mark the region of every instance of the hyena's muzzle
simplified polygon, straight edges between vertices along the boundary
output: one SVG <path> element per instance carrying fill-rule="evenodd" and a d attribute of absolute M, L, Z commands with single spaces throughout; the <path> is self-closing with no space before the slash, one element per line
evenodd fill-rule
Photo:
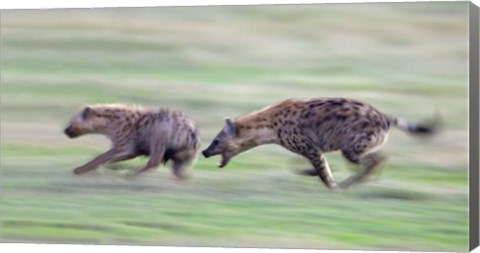
<path fill-rule="evenodd" d="M 76 132 L 72 125 L 69 125 L 64 131 L 65 134 L 70 138 L 75 138 L 79 136 L 80 134 Z"/>
<path fill-rule="evenodd" d="M 218 153 L 220 152 L 215 152 L 215 149 L 217 145 L 214 144 L 218 144 L 214 142 L 216 141 L 212 142 L 206 149 L 202 151 L 202 155 L 206 158 L 208 158 L 214 155 L 220 154 Z"/>

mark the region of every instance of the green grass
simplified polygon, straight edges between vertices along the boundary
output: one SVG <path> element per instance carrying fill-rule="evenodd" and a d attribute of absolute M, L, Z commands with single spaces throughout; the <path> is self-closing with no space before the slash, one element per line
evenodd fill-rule
<path fill-rule="evenodd" d="M 386 182 L 373 183 L 353 191 L 334 193 L 326 191 L 318 181 L 295 176 L 284 169 L 268 169 L 260 171 L 244 171 L 233 169 L 221 172 L 211 171 L 196 171 L 195 176 L 187 182 L 178 182 L 165 170 L 132 181 L 107 171 L 102 170 L 78 179 L 69 173 L 68 163 L 60 163 L 57 168 L 50 168 L 51 161 L 40 161 L 4 165 L 11 169 L 4 171 L 4 189 L 16 189 L 14 199 L 8 197 L 8 190 L 2 203 L 4 237 L 40 241 L 80 241 L 94 243 L 117 243 L 125 242 L 148 244 L 218 245 L 230 246 L 238 239 L 244 242 L 243 246 L 274 246 L 276 241 L 270 238 L 285 238 L 297 243 L 283 247 L 302 246 L 299 242 L 305 242 L 305 247 L 366 248 L 428 249 L 435 248 L 454 249 L 456 245 L 466 244 L 465 228 L 467 224 L 467 215 L 464 204 L 466 200 L 465 193 L 452 193 L 438 197 L 436 190 L 459 187 L 450 185 L 433 186 L 431 190 L 415 188 L 422 184 L 414 182 L 404 183 L 405 188 L 392 187 Z M 411 241 L 408 247 L 399 245 L 398 237 Z M 384 176 L 386 181 L 391 177 Z M 426 239 L 418 240 L 419 236 Z"/>
<path fill-rule="evenodd" d="M 1 240 L 9 242 L 39 242 L 119 244 L 261 247 L 465 251 L 468 243 L 467 83 L 467 3 L 416 3 L 412 4 L 389 4 L 188 8 L 157 8 L 82 10 L 2 11 L 1 98 Z M 204 148 L 223 126 L 223 118 L 241 115 L 285 99 L 303 97 L 350 97 L 369 102 L 386 114 L 400 116 L 413 121 L 421 121 L 439 111 L 443 120 L 442 132 L 430 140 L 418 139 L 393 129 L 384 149 L 390 156 L 382 172 L 362 186 L 346 191 L 333 192 L 326 190 L 318 178 L 297 176 L 295 170 L 310 167 L 303 159 L 278 146 L 264 146 L 238 156 L 224 169 L 216 169 L 217 157 L 206 159 L 200 156 L 190 171 L 191 178 L 185 181 L 177 181 L 165 166 L 134 179 L 127 179 L 125 170 L 113 171 L 103 168 L 82 176 L 74 176 L 71 170 L 107 149 L 110 143 L 103 137 L 91 136 L 70 140 L 61 133 L 72 114 L 84 103 L 119 102 L 171 107 L 186 111 L 200 127 Z M 338 153 L 327 154 L 328 161 L 338 182 L 355 171 Z M 125 162 L 124 167 L 142 166 L 146 158 Z"/>

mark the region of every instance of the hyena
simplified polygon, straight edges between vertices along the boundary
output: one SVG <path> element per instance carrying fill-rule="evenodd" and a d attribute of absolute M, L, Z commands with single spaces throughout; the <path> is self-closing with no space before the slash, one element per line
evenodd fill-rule
<path fill-rule="evenodd" d="M 159 166 L 163 162 L 172 161 L 172 171 L 179 179 L 184 177 L 184 169 L 193 161 L 200 146 L 199 134 L 194 122 L 181 112 L 164 108 L 156 109 L 145 108 L 138 106 L 129 106 L 121 104 L 99 104 L 84 107 L 72 118 L 69 125 L 63 132 L 69 137 L 74 138 L 86 134 L 102 134 L 109 138 L 112 144 L 111 148 L 91 161 L 75 169 L 74 174 L 82 174 L 95 169 L 99 166 L 105 164 L 111 164 L 141 156 L 149 156 L 149 160 L 145 166 L 129 172 L 132 176 Z"/>
<path fill-rule="evenodd" d="M 215 138 L 208 148 L 201 152 L 206 158 L 220 154 L 222 158 L 218 167 L 225 167 L 231 158 L 240 153 L 263 144 L 279 144 L 288 150 L 307 158 L 314 168 L 302 171 L 306 175 L 318 175 L 327 188 L 333 189 L 338 187 L 333 178 L 325 157 L 323 153 L 340 150 L 346 159 L 362 168 L 357 175 L 352 176 L 339 184 L 340 187 L 345 188 L 362 181 L 373 172 L 384 161 L 384 157 L 375 151 L 386 142 L 390 127 L 395 126 L 410 133 L 421 135 L 433 134 L 435 124 L 419 125 L 407 122 L 399 118 L 390 117 L 380 112 L 369 104 L 351 99 L 339 98 L 317 98 L 315 99 L 290 99 L 244 116 L 237 117 L 233 120 L 226 118 L 226 125 Z"/>

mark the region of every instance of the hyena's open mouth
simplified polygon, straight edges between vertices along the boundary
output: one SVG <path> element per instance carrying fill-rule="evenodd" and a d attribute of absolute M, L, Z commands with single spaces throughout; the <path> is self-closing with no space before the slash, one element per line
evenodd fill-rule
<path fill-rule="evenodd" d="M 218 167 L 221 168 L 222 168 L 227 165 L 230 160 L 231 157 L 224 153 L 221 154 L 221 159 L 218 164 Z"/>
<path fill-rule="evenodd" d="M 211 154 L 210 149 L 207 149 L 202 152 L 202 153 L 205 158 L 208 158 L 212 156 L 220 155 L 221 157 L 221 159 L 217 164 L 219 168 L 222 168 L 226 166 L 232 157 L 232 155 L 227 152 L 223 153 L 212 153 Z"/>

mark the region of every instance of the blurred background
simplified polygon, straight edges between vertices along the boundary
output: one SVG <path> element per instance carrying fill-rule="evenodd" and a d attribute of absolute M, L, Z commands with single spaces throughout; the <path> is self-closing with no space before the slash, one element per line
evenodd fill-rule
<path fill-rule="evenodd" d="M 186 7 L 1 11 L 1 209 L 2 241 L 10 242 L 76 243 L 249 247 L 466 251 L 468 242 L 467 178 L 468 3 L 403 3 L 212 7 Z M 107 149 L 110 145 L 106 137 L 88 136 L 72 140 L 61 133 L 71 116 L 84 104 L 118 102 L 180 109 L 196 121 L 201 131 L 203 149 L 223 126 L 223 118 L 242 115 L 288 98 L 305 98 L 309 97 L 349 97 L 370 103 L 386 114 L 400 116 L 412 121 L 422 121 L 439 111 L 444 121 L 443 130 L 431 140 L 417 139 L 393 128 L 384 150 L 390 156 L 383 171 L 369 182 L 347 191 L 333 192 L 326 189 L 318 178 L 297 176 L 294 171 L 310 166 L 303 159 L 277 146 L 263 146 L 238 156 L 224 169 L 217 169 L 218 157 L 206 159 L 200 156 L 190 171 L 191 178 L 186 181 L 177 181 L 166 166 L 129 181 L 122 171 L 110 171 L 103 168 L 82 176 L 73 176 L 72 170 Z M 338 182 L 356 171 L 337 153 L 329 153 L 327 159 Z M 126 162 L 126 167 L 144 164 L 147 159 Z"/>

